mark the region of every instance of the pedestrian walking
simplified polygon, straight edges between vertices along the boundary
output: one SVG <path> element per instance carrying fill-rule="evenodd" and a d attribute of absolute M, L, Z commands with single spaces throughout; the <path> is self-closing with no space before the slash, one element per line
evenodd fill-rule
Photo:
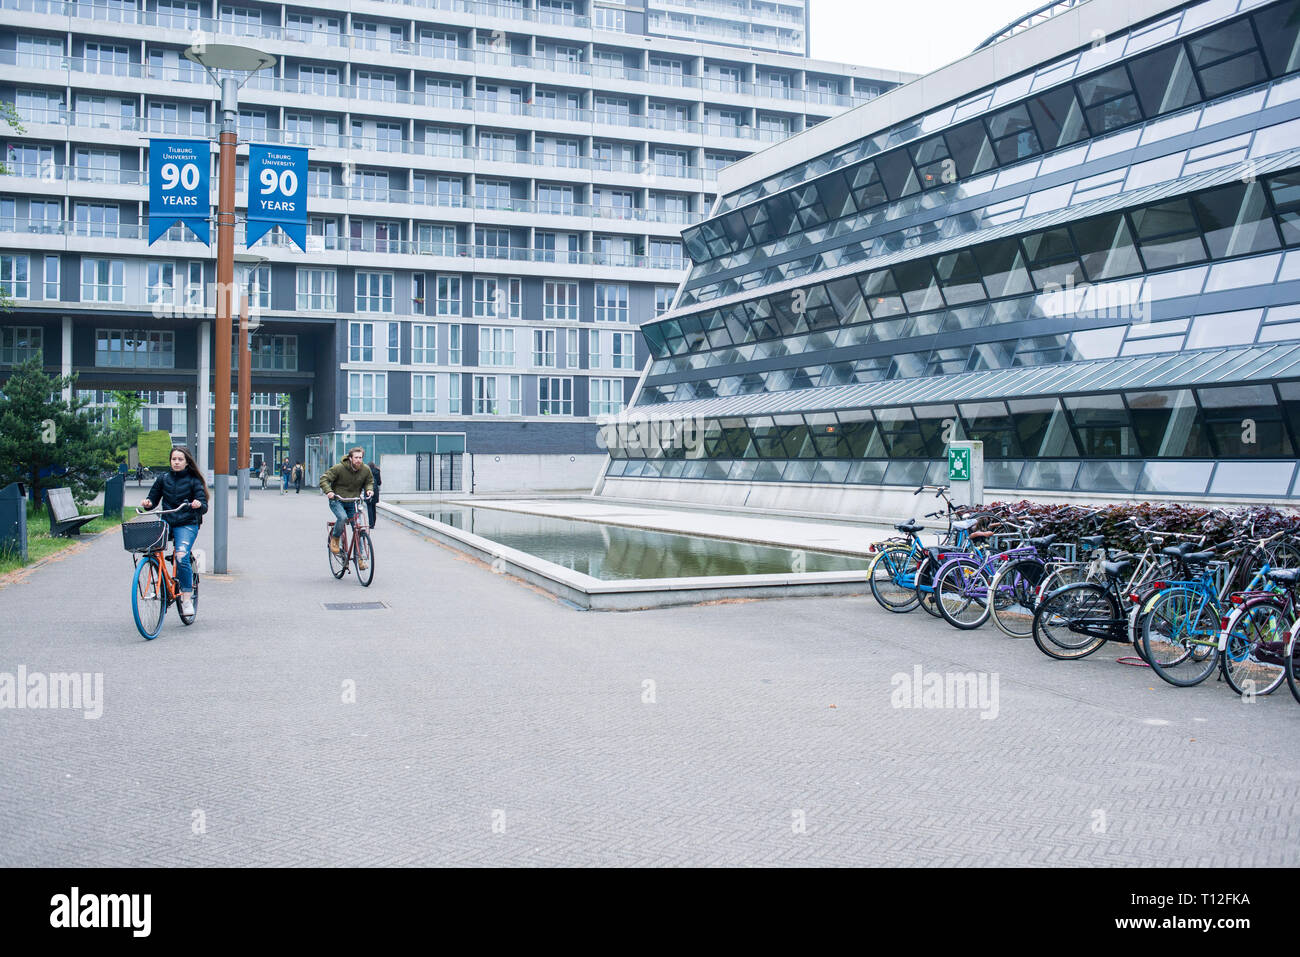
<path fill-rule="evenodd" d="M 261 481 L 261 486 L 264 491 L 267 487 L 268 473 L 269 472 L 267 462 L 263 459 L 259 471 L 259 477 Z"/>
<path fill-rule="evenodd" d="M 366 502 L 370 526 L 373 530 L 376 522 L 376 506 L 379 498 L 381 485 L 381 473 L 379 468 L 375 462 L 366 463 L 372 474 L 374 483 L 374 490 L 373 494 Z"/>
<path fill-rule="evenodd" d="M 288 493 L 290 477 L 290 468 L 289 461 L 286 457 L 281 466 L 280 473 L 282 484 L 281 495 Z"/>
<path fill-rule="evenodd" d="M 295 464 L 292 475 L 292 479 L 295 489 L 295 494 L 300 494 L 302 489 L 305 477 L 305 469 L 301 462 Z"/>

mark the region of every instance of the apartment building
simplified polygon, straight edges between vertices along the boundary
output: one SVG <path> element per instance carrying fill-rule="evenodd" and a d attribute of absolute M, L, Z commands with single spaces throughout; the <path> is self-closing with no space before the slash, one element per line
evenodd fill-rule
<path fill-rule="evenodd" d="M 756 150 L 822 122 L 909 79 L 897 73 L 809 60 L 775 42 L 743 47 L 681 35 L 649 35 L 673 4 L 604 4 L 573 0 L 266 3 L 211 0 L 0 0 L 0 101 L 15 103 L 23 130 L 2 129 L 7 175 L 0 177 L 0 280 L 17 305 L 0 319 L 0 368 L 37 354 L 51 371 L 77 372 L 79 388 L 183 392 L 187 442 L 209 455 L 207 394 L 213 360 L 212 322 L 215 251 L 178 227 L 148 247 L 148 138 L 213 138 L 218 119 L 215 84 L 182 51 L 199 41 L 246 44 L 277 56 L 276 67 L 250 78 L 240 92 L 237 248 L 242 249 L 246 142 L 309 146 L 309 237 L 305 253 L 275 231 L 253 248 L 264 260 L 237 266 L 254 314 L 253 391 L 289 395 L 289 455 L 305 457 L 314 476 L 355 442 L 373 456 L 475 456 L 485 469 L 508 470 L 515 455 L 547 456 L 561 484 L 582 485 L 600 471 L 595 420 L 625 408 L 647 355 L 638 326 L 667 311 L 688 264 L 680 232 L 704 218 L 715 200 L 718 171 Z M 749 4 L 751 15 L 787 23 L 804 3 Z"/>

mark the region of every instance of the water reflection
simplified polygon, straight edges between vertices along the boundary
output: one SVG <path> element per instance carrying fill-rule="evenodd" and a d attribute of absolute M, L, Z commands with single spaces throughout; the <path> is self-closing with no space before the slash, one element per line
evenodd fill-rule
<path fill-rule="evenodd" d="M 768 574 L 849 570 L 866 570 L 866 558 L 736 542 L 480 508 L 440 508 L 418 512 L 435 520 L 601 580 L 613 580 Z"/>

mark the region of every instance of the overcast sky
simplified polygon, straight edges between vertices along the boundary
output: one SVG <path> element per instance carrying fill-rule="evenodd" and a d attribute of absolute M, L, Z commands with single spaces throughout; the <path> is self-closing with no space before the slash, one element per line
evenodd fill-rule
<path fill-rule="evenodd" d="M 810 0 L 811 32 L 811 54 L 814 58 L 924 74 L 970 53 L 983 39 L 1041 4 L 1042 0 L 859 0 Z"/>

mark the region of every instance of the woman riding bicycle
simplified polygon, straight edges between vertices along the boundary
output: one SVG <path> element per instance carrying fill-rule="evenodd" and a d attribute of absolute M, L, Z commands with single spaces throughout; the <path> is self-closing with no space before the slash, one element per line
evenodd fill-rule
<path fill-rule="evenodd" d="M 190 555 L 202 521 L 201 516 L 207 511 L 209 498 L 206 483 L 194 459 L 185 447 L 173 446 L 170 458 L 171 470 L 157 477 L 149 494 L 140 504 L 142 509 L 149 510 L 161 505 L 164 510 L 180 508 L 188 503 L 190 509 L 160 516 L 169 524 L 174 542 L 180 589 L 180 605 L 182 614 L 191 617 L 194 613 L 192 601 L 193 577 Z"/>

